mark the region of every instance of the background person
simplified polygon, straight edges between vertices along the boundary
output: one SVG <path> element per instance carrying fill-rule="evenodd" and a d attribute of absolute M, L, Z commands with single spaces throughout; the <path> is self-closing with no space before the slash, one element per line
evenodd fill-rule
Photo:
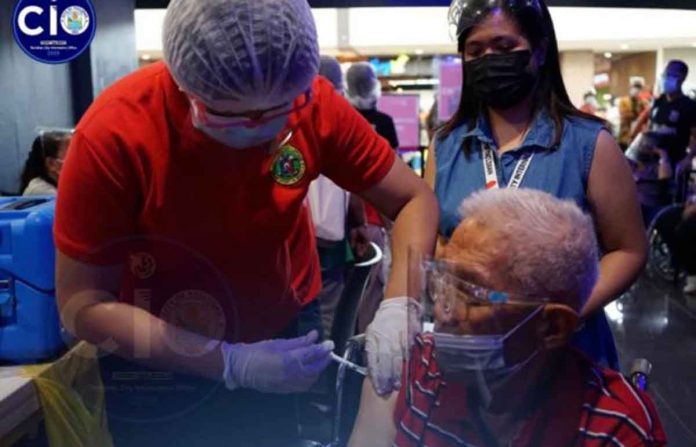
<path fill-rule="evenodd" d="M 360 254 L 365 251 L 364 245 L 369 243 L 369 237 L 366 233 L 365 207 L 362 200 L 339 187 L 326 176 L 321 175 L 310 184 L 308 198 L 317 241 L 317 247 L 322 274 L 322 287 L 317 298 L 321 309 L 324 337 L 330 337 L 337 308 L 345 288 L 345 282 L 349 267 L 354 262 L 356 253 Z M 343 76 L 339 62 L 335 58 L 322 55 L 318 73 L 329 80 L 339 94 L 344 94 Z"/>
<path fill-rule="evenodd" d="M 449 17 L 458 30 L 459 49 L 463 58 L 463 86 L 461 102 L 457 113 L 437 135 L 426 169 L 426 180 L 433 186 L 439 200 L 441 212 L 439 234 L 444 241 L 448 240 L 462 219 L 459 206 L 464 199 L 478 190 L 511 187 L 539 189 L 561 198 L 572 200 L 595 218 L 603 255 L 600 264 L 600 279 L 581 314 L 585 324 L 575 343 L 600 364 L 618 368 L 618 357 L 612 335 L 603 308 L 630 287 L 644 267 L 647 255 L 647 242 L 634 182 L 627 161 L 601 119 L 578 112 L 569 99 L 561 75 L 558 47 L 552 20 L 547 7 L 542 0 L 518 0 L 474 1 L 454 0 Z"/>
<path fill-rule="evenodd" d="M 21 175 L 20 191 L 23 196 L 42 195 L 56 195 L 58 181 L 71 139 L 71 132 L 62 130 L 43 130 L 35 139 Z"/>
<path fill-rule="evenodd" d="M 387 140 L 394 151 L 400 146 L 393 118 L 388 115 L 376 109 L 381 93 L 381 84 L 372 66 L 367 62 L 353 64 L 346 73 L 347 89 L 347 98 L 357 110 L 372 126 L 376 133 Z M 385 286 L 384 261 L 380 261 L 372 267 L 372 271 L 369 282 L 360 305 L 357 326 L 357 333 L 363 333 L 372 321 L 383 299 Z M 379 246 L 383 253 L 388 251 L 389 238 L 387 230 L 390 224 L 373 206 L 365 205 L 366 227 L 369 240 Z"/>
<path fill-rule="evenodd" d="M 630 163 L 637 189 L 645 226 L 648 227 L 657 213 L 671 202 L 670 193 L 670 183 L 673 178 L 673 173 L 670 160 L 666 150 L 657 147 L 660 137 L 652 133 L 645 133 L 638 136 L 626 152 L 626 156 Z"/>
<path fill-rule="evenodd" d="M 626 150 L 634 138 L 632 135 L 642 131 L 635 126 L 643 113 L 650 108 L 650 103 L 642 98 L 642 94 L 644 89 L 644 81 L 636 80 L 632 82 L 629 91 L 629 95 L 624 97 L 619 98 L 620 130 L 618 141 L 622 150 Z"/>
<path fill-rule="evenodd" d="M 667 65 L 662 76 L 661 94 L 653 103 L 650 114 L 645 116 L 643 120 L 649 119 L 649 129 L 660 134 L 659 146 L 666 150 L 674 167 L 685 157 L 691 133 L 696 131 L 696 103 L 683 93 L 683 85 L 689 73 L 689 66 L 681 60 L 672 60 Z M 644 123 L 638 122 L 635 134 L 637 134 Z"/>

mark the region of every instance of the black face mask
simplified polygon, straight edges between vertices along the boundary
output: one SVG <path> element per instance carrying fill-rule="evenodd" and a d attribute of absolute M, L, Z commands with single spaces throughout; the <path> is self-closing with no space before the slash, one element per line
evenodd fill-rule
<path fill-rule="evenodd" d="M 532 53 L 528 50 L 521 50 L 508 53 L 487 55 L 465 63 L 466 77 L 467 86 L 471 88 L 478 99 L 491 108 L 502 110 L 508 109 L 518 104 L 528 96 L 536 85 L 537 73 L 531 73 L 529 69 Z"/>

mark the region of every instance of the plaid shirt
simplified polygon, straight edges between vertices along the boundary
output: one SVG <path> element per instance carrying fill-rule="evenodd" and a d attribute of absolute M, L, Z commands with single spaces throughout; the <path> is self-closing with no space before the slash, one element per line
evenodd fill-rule
<path fill-rule="evenodd" d="M 647 395 L 637 390 L 619 373 L 597 367 L 576 351 L 569 351 L 561 369 L 549 390 L 552 399 L 546 399 L 525 422 L 511 443 L 511 447 L 551 447 L 650 446 L 666 446 L 665 434 L 653 404 Z M 394 446 L 403 447 L 423 446 L 436 447 L 463 446 L 484 446 L 476 425 L 468 418 L 467 397 L 465 389 L 453 382 L 449 383 L 443 378 L 435 358 L 432 338 L 418 337 L 408 366 L 408 375 L 400 394 L 394 420 L 398 431 Z"/>

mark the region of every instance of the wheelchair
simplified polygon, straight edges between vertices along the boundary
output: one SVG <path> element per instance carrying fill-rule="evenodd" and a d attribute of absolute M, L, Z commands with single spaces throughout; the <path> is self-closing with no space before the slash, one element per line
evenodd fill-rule
<path fill-rule="evenodd" d="M 674 204 L 666 207 L 659 211 L 652 221 L 647 231 L 649 246 L 647 269 L 649 276 L 665 281 L 677 283 L 682 275 L 677 262 L 673 254 L 674 241 L 676 228 L 680 221 L 685 206 L 678 204 Z"/>
<path fill-rule="evenodd" d="M 377 263 L 381 258 L 381 253 L 377 252 L 372 260 L 356 265 L 356 269 L 352 273 L 338 307 L 334 325 L 331 336 L 336 345 L 335 352 L 345 360 L 361 366 L 367 366 L 365 350 L 366 339 L 364 334 L 355 335 L 356 324 L 359 305 L 373 271 L 369 267 Z M 314 440 L 302 440 L 293 447 L 342 447 L 347 445 L 356 419 L 360 402 L 362 385 L 365 378 L 342 363 L 338 365 L 332 378 L 334 383 L 331 428 L 331 434 L 328 442 L 322 442 Z M 652 364 L 646 359 L 641 358 L 634 361 L 627 377 L 636 388 L 647 392 L 649 385 L 649 378 L 652 371 Z"/>
<path fill-rule="evenodd" d="M 336 314 L 330 337 L 335 345 L 334 352 L 346 360 L 363 365 L 367 364 L 361 357 L 364 347 L 364 335 L 355 336 L 359 307 L 368 286 L 373 277 L 377 273 L 373 267 L 383 260 L 383 251 L 375 244 L 371 242 L 371 249 L 365 260 L 356 263 L 351 270 L 346 279 L 346 285 L 336 310 Z M 330 368 L 328 374 L 329 380 L 333 385 L 331 398 L 332 402 L 331 429 L 329 443 L 309 439 L 300 441 L 295 447 L 336 447 L 346 445 L 357 413 L 363 376 L 351 370 L 344 363 Z"/>
<path fill-rule="evenodd" d="M 675 231 L 681 219 L 688 191 L 694 188 L 696 170 L 691 170 L 683 173 L 678 180 L 675 189 L 677 191 L 675 203 L 667 206 L 660 210 L 652 220 L 647 230 L 649 246 L 647 269 L 649 276 L 668 282 L 678 283 L 685 274 L 680 268 L 674 255 L 675 237 Z"/>
<path fill-rule="evenodd" d="M 331 441 L 327 445 L 314 441 L 303 441 L 298 447 L 342 447 L 347 445 L 358 411 L 362 382 L 363 377 L 355 377 L 359 375 L 352 371 L 346 366 L 342 364 L 338 368 L 338 372 L 336 376 L 336 407 L 333 421 Z M 633 362 L 627 377 L 634 386 L 642 391 L 648 392 L 650 375 L 652 371 L 652 365 L 646 358 L 638 358 Z M 342 358 L 361 365 L 366 365 L 364 352 L 365 344 L 365 334 L 360 334 L 350 338 L 347 342 Z"/>

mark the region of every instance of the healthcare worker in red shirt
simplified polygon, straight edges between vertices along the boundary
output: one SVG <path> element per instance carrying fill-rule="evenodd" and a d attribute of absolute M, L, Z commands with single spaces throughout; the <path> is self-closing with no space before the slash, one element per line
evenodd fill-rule
<path fill-rule="evenodd" d="M 392 149 L 327 81 L 317 76 L 320 57 L 315 26 L 307 0 L 172 0 L 168 8 L 163 30 L 164 63 L 154 63 L 116 82 L 96 99 L 77 127 L 60 182 L 55 228 L 57 252 L 57 295 L 63 323 L 78 338 L 108 348 L 115 356 L 152 368 L 222 381 L 230 390 L 288 394 L 307 390 L 330 361 L 331 342 L 320 343 L 318 332 L 301 328 L 320 286 L 320 272 L 309 214 L 303 204 L 310 182 L 322 173 L 345 189 L 357 194 L 395 221 L 393 266 L 385 301 L 367 335 L 370 372 L 381 393 L 398 387 L 405 340 L 408 246 L 427 253 L 433 249 L 439 212 L 433 193 L 395 155 Z M 178 428 L 170 424 L 159 436 Z"/>

